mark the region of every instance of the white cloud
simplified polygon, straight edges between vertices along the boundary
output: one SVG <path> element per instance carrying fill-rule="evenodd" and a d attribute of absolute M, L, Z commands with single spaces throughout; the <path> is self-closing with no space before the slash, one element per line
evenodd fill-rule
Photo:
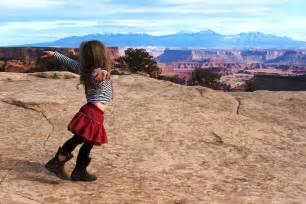
<path fill-rule="evenodd" d="M 45 30 L 50 30 L 61 27 L 70 27 L 68 28 L 77 27 L 88 27 L 95 26 L 99 25 L 98 21 L 83 21 L 77 20 L 79 21 L 67 20 L 61 20 L 63 21 L 57 20 L 59 21 L 36 21 L 16 22 L 10 22 L 0 25 L 0 32 L 7 32 L 15 30 L 26 30 L 38 31 Z"/>
<path fill-rule="evenodd" d="M 177 7 L 173 8 L 157 7 L 159 8 L 154 7 L 156 8 L 137 8 L 125 9 L 125 12 L 130 13 L 144 13 L 142 14 L 148 13 L 179 14 L 202 14 L 206 15 L 215 14 L 234 14 L 236 15 L 241 14 L 254 15 L 259 16 L 263 15 L 268 14 L 269 10 L 268 8 L 262 7 L 253 8 L 255 7 L 234 8 L 209 8 L 205 9 L 201 7 L 186 7 L 179 9 Z"/>
<path fill-rule="evenodd" d="M 139 33 L 144 32 L 156 35 L 161 35 L 173 33 L 181 31 L 190 32 L 195 32 L 207 29 L 211 29 L 222 34 L 236 34 L 240 32 L 257 31 L 280 35 L 285 35 L 297 39 L 306 39 L 305 35 L 306 31 L 303 26 L 306 20 L 303 15 L 296 12 L 296 4 L 290 5 L 288 0 L 155 0 L 146 5 L 147 0 L 139 4 L 135 1 L 99 0 L 0 0 L 0 16 L 2 24 L 0 22 L 0 41 L 9 40 L 14 43 L 0 42 L 0 44 L 16 44 L 18 39 L 21 43 L 23 38 L 35 40 L 36 42 L 47 41 L 53 38 L 60 38 L 73 35 L 82 35 L 88 33 L 107 33 L 112 32 L 129 33 L 127 32 Z M 300 2 L 306 0 L 291 0 L 290 2 Z M 289 7 L 284 3 L 288 3 Z"/>
<path fill-rule="evenodd" d="M 63 4 L 63 2 L 56 0 L 0 0 L 0 7 L 4 8 L 13 9 L 18 9 L 37 8 L 44 8 L 52 6 L 55 6 Z"/>
<path fill-rule="evenodd" d="M 280 4 L 288 2 L 290 0 L 246 0 L 248 1 L 244 0 L 157 0 L 162 4 L 166 3 L 169 4 L 200 4 L 213 5 L 217 4 L 221 5 L 234 4 L 241 4 L 248 5 L 246 4 L 252 5 L 256 4 L 257 5 L 263 5 Z"/>
<path fill-rule="evenodd" d="M 98 24 L 101 26 L 119 26 L 136 27 L 141 27 L 145 25 L 146 21 L 142 20 L 130 19 L 117 19 L 115 20 L 103 20 Z"/>

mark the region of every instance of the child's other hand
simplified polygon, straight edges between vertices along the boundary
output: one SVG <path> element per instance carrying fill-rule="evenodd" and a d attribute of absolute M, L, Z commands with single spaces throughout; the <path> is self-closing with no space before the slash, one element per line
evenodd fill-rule
<path fill-rule="evenodd" d="M 94 74 L 95 80 L 99 82 L 99 81 L 103 81 L 109 78 L 109 73 L 105 70 L 103 70 L 99 68 L 99 69 L 96 70 Z"/>
<path fill-rule="evenodd" d="M 42 59 L 46 59 L 51 58 L 54 56 L 55 52 L 51 51 L 44 51 L 42 56 L 41 57 Z"/>

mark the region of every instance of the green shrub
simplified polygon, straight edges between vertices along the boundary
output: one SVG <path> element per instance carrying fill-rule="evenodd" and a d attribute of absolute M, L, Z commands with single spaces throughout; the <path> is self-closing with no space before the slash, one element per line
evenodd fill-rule
<path fill-rule="evenodd" d="M 125 56 L 117 60 L 121 63 L 123 63 L 126 65 L 130 72 L 135 73 L 142 71 L 146 73 L 151 74 L 159 70 L 157 63 L 151 55 L 144 49 L 136 49 L 130 48 L 125 51 Z"/>
<path fill-rule="evenodd" d="M 192 73 L 192 77 L 191 78 L 188 82 L 188 85 L 192 85 L 190 86 L 197 85 L 202 86 L 218 90 L 222 89 L 221 88 L 220 80 L 221 76 L 219 74 L 215 73 L 212 72 L 207 69 L 200 68 L 196 68 Z"/>

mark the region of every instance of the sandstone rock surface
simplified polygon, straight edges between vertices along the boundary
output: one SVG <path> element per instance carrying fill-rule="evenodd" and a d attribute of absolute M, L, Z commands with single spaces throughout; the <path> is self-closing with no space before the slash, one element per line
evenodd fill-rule
<path fill-rule="evenodd" d="M 100 179 L 93 183 L 77 183 L 59 180 L 44 169 L 43 165 L 55 152 L 60 145 L 72 135 L 66 129 L 66 125 L 74 114 L 85 101 L 82 88 L 77 90 L 78 78 L 63 79 L 43 78 L 26 74 L 0 73 L 0 131 L 0 203 L 177 203 L 304 203 L 306 199 L 306 92 L 271 92 L 263 91 L 251 93 L 223 93 L 200 87 L 186 87 L 137 75 L 119 76 L 114 79 L 115 99 L 105 112 L 105 124 L 109 139 L 109 144 L 94 148 L 91 155 L 93 161 L 89 170 L 96 173 Z M 66 166 L 68 171 L 72 170 L 75 159 Z M 8 77 L 15 80 L 7 80 Z"/>

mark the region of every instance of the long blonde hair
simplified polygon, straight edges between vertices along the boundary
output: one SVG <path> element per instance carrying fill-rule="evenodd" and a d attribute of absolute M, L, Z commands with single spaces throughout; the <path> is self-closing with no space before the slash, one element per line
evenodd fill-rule
<path fill-rule="evenodd" d="M 97 40 L 93 40 L 89 41 L 85 41 L 81 43 L 79 56 L 80 58 L 80 62 L 83 68 L 81 73 L 80 74 L 80 83 L 84 85 L 86 94 L 92 85 L 91 79 L 92 77 L 91 76 L 93 72 L 96 68 L 100 68 L 106 70 L 110 73 L 111 65 L 110 58 L 108 50 L 106 46 L 101 42 Z"/>

